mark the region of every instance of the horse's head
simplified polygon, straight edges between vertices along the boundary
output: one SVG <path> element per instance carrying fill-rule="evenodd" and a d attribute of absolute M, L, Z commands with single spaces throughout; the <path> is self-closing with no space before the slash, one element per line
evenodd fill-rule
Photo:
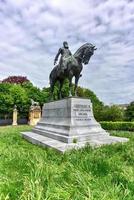
<path fill-rule="evenodd" d="M 83 54 L 83 58 L 82 61 L 85 65 L 88 64 L 89 61 L 91 56 L 93 55 L 95 50 L 97 50 L 97 48 L 94 48 L 96 47 L 91 44 L 87 43 L 84 48 Z"/>

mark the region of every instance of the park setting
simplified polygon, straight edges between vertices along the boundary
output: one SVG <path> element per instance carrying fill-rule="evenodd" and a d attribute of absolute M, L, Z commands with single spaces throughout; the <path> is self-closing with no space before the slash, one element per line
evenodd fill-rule
<path fill-rule="evenodd" d="M 134 36 L 133 32 L 134 18 L 134 2 L 122 0 L 83 1 L 41 0 L 37 1 L 25 0 L 2 0 L 0 4 L 0 72 L 0 200 L 134 200 L 134 71 L 133 67 Z"/>

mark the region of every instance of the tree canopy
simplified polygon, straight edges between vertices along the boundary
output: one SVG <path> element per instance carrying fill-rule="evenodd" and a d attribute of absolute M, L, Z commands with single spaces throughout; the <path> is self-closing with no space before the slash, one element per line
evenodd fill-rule
<path fill-rule="evenodd" d="M 28 114 L 31 102 L 31 99 L 40 103 L 41 107 L 46 102 L 50 102 L 50 87 L 45 87 L 41 89 L 35 86 L 29 81 L 17 81 L 16 83 L 15 79 L 8 79 L 9 77 L 6 79 L 9 80 L 14 80 L 12 81 L 3 81 L 0 85 L 0 117 L 6 115 L 11 116 L 13 109 L 14 105 L 16 105 L 20 115 L 26 116 Z M 91 101 L 93 105 L 93 109 L 95 118 L 99 121 L 120 121 L 124 119 L 124 111 L 117 106 L 113 105 L 114 106 L 104 106 L 103 102 L 101 102 L 94 92 L 86 88 L 78 87 L 77 91 L 78 97 L 82 97 L 89 98 Z M 127 108 L 126 115 L 128 120 L 133 120 L 134 116 L 134 103 L 132 102 L 130 106 Z M 63 98 L 67 97 L 69 94 L 69 85 L 68 80 L 66 80 L 62 89 L 62 94 Z M 58 82 L 55 86 L 54 91 L 54 98 L 55 100 L 59 99 L 58 93 L 59 91 Z M 29 80 L 26 78 L 22 80 Z M 17 76 L 20 77 L 22 76 Z M 74 89 L 74 84 L 73 87 Z"/>
<path fill-rule="evenodd" d="M 4 79 L 3 81 L 2 79 L 2 83 L 9 83 L 22 84 L 26 82 L 31 82 L 26 78 L 28 77 L 22 76 L 9 76 L 9 77 Z"/>

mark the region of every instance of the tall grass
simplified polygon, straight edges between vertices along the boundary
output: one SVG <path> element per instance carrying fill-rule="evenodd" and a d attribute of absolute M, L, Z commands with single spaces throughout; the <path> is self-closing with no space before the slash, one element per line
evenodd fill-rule
<path fill-rule="evenodd" d="M 124 136 L 130 138 L 130 142 L 123 144 L 108 145 L 96 149 L 92 149 L 88 146 L 77 151 L 75 150 L 68 152 L 63 155 L 51 149 L 42 149 L 42 148 L 31 144 L 21 138 L 20 131 L 30 130 L 30 127 L 26 126 L 20 126 L 16 127 L 0 127 L 0 200 L 133 200 L 134 198 L 134 133 L 113 131 L 112 135 Z"/>

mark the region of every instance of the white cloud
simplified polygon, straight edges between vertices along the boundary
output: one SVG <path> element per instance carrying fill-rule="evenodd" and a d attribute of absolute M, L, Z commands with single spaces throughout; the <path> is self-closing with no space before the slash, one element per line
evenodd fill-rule
<path fill-rule="evenodd" d="M 0 79 L 6 78 L 6 76 L 18 74 L 26 75 L 32 82 L 41 87 L 45 86 L 49 84 L 48 76 L 53 66 L 53 60 L 58 48 L 62 45 L 62 41 L 67 40 L 73 53 L 85 42 L 89 42 L 95 44 L 98 48 L 94 55 L 91 59 L 89 65 L 84 67 L 83 71 L 83 75 L 80 80 L 80 84 L 91 89 L 106 103 L 124 103 L 134 100 L 134 59 L 133 55 L 134 49 L 134 33 L 133 29 L 134 25 L 134 1 L 118 0 L 101 0 L 103 1 L 95 0 L 96 1 L 88 0 L 78 0 L 74 1 L 70 0 L 66 1 L 60 0 L 39 0 L 35 1 L 31 0 L 6 0 L 0 2 L 0 71 L 1 69 Z"/>

